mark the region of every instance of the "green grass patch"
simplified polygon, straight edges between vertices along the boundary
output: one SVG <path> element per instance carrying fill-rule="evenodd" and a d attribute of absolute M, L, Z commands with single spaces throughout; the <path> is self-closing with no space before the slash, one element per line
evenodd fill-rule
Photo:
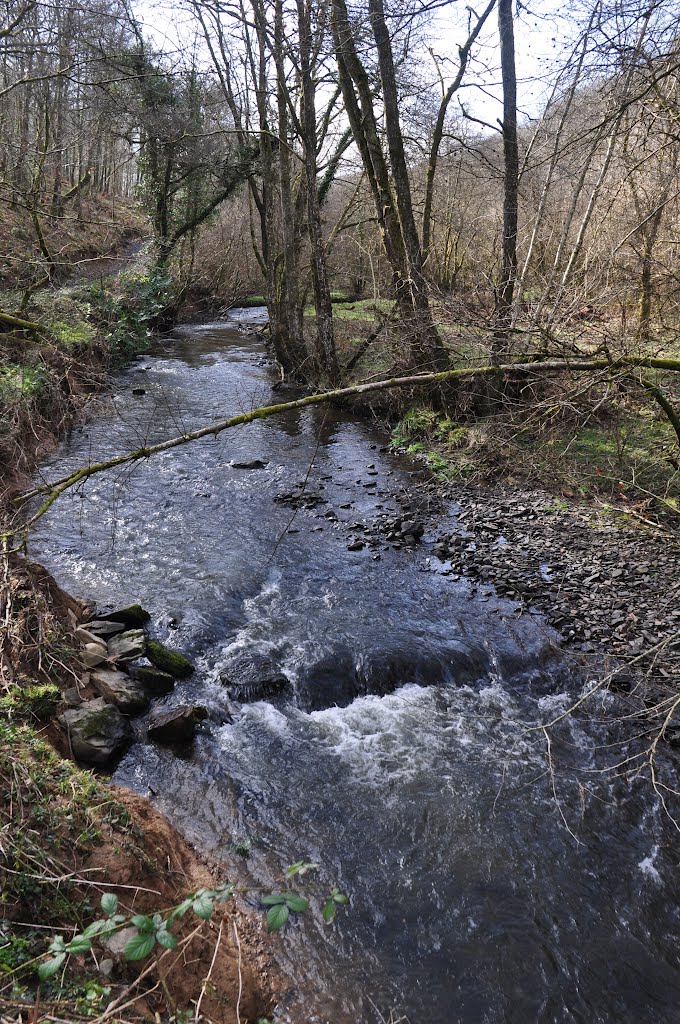
<path fill-rule="evenodd" d="M 74 321 L 57 320 L 49 323 L 49 329 L 58 344 L 67 349 L 91 344 L 96 339 L 96 331 L 94 325 L 84 320 L 72 322 Z"/>
<path fill-rule="evenodd" d="M 53 684 L 37 684 L 24 687 L 12 686 L 8 692 L 0 698 L 0 715 L 10 721 L 28 722 L 32 721 L 47 722 L 52 718 L 62 698 L 60 688 Z"/>
<path fill-rule="evenodd" d="M 351 301 L 345 299 L 333 301 L 333 316 L 335 322 L 356 321 L 373 322 L 378 313 L 389 314 L 394 309 L 394 300 L 387 298 L 380 298 Z M 313 305 L 308 305 L 304 311 L 304 317 L 310 318 L 315 316 L 315 309 Z"/>
<path fill-rule="evenodd" d="M 19 397 L 36 395 L 44 386 L 46 379 L 45 371 L 39 367 L 12 363 L 0 364 L 0 401 L 11 401 Z"/>

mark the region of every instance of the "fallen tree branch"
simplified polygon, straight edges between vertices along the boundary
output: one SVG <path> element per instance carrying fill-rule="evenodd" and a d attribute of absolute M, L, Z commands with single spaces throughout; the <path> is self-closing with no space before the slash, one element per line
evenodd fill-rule
<path fill-rule="evenodd" d="M 673 405 L 665 394 L 657 384 L 648 378 L 631 374 L 637 382 L 646 390 L 650 393 L 667 417 L 675 432 L 678 442 L 680 447 L 680 418 Z"/>
<path fill-rule="evenodd" d="M 44 329 L 39 325 L 30 321 L 0 311 L 0 325 L 5 325 L 13 329 L 28 331 L 31 333 L 39 335 L 44 333 Z"/>
<path fill-rule="evenodd" d="M 45 513 L 63 492 L 92 476 L 116 467 L 140 461 L 188 443 L 211 436 L 216 437 L 225 430 L 271 416 L 323 403 L 397 388 L 430 386 L 468 378 L 503 375 L 528 375 L 570 371 L 575 372 L 627 370 L 631 367 L 643 367 L 676 371 L 680 372 L 680 359 L 653 357 L 636 358 L 622 357 L 616 360 L 596 359 L 569 361 L 563 360 L 501 364 L 497 366 L 471 367 L 385 379 L 312 394 L 289 402 L 257 408 L 180 435 L 162 442 L 119 455 L 107 460 L 82 467 L 55 481 L 38 486 L 15 499 L 18 505 L 45 493 L 47 498 L 35 514 L 23 528 L 27 529 Z"/>

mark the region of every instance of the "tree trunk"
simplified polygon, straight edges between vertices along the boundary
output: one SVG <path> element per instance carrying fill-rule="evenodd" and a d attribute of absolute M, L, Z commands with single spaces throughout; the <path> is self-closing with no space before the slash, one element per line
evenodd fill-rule
<path fill-rule="evenodd" d="M 517 269 L 518 190 L 519 162 L 517 127 L 517 88 L 512 0 L 498 0 L 498 16 L 503 96 L 503 120 L 502 125 L 504 164 L 504 192 L 501 255 L 501 276 L 496 297 L 495 326 L 491 360 L 498 360 L 501 352 L 507 349 L 512 316 L 512 308 Z"/>
<path fill-rule="evenodd" d="M 307 214 L 311 256 L 311 272 L 317 325 L 316 340 L 317 356 L 322 376 L 332 384 L 337 383 L 340 373 L 335 344 L 332 306 L 326 259 L 326 250 L 323 237 L 317 180 L 317 133 L 315 99 L 315 87 L 312 65 L 312 38 L 311 15 L 308 0 L 297 0 L 300 58 L 300 73 L 302 89 L 302 140 L 304 155 L 307 201 Z"/>
<path fill-rule="evenodd" d="M 409 366 L 440 367 L 447 364 L 448 356 L 434 324 L 429 303 L 429 296 L 422 265 L 422 253 L 416 227 L 399 114 L 398 97 L 390 37 L 385 20 L 382 0 L 369 0 L 369 11 L 373 35 L 377 45 L 384 106 L 389 159 L 385 155 L 374 111 L 374 100 L 368 75 L 356 52 L 345 0 L 333 0 L 332 27 L 340 80 L 349 121 L 370 183 L 386 254 L 392 268 L 395 295 L 402 318 L 402 331 L 405 342 Z"/>

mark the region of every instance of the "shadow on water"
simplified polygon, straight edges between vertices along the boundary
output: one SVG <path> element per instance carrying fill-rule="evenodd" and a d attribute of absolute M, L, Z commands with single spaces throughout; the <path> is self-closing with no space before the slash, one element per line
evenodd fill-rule
<path fill-rule="evenodd" d="M 630 782 L 603 770 L 622 737 L 607 696 L 586 717 L 565 719 L 552 732 L 552 763 L 546 760 L 545 735 L 529 724 L 559 716 L 585 683 L 537 616 L 519 615 L 515 605 L 441 576 L 422 549 L 398 550 L 383 542 L 370 546 L 365 526 L 400 509 L 399 500 L 418 487 L 416 467 L 389 454 L 382 435 L 346 413 L 317 409 L 265 421 L 177 450 L 121 474 L 93 479 L 84 492 L 62 500 L 36 531 L 32 550 L 70 591 L 106 606 L 139 599 L 152 613 L 156 633 L 193 656 L 199 670 L 166 701 L 200 700 L 211 712 L 204 731 L 183 758 L 141 739 L 131 745 L 114 780 L 148 794 L 199 848 L 230 858 L 239 838 L 252 846 L 241 873 L 264 885 L 275 884 L 284 866 L 301 858 L 319 861 L 322 884 L 337 884 L 352 901 L 331 930 L 311 913 L 272 941 L 293 982 L 278 1015 L 292 1021 L 372 1022 L 407 1017 L 411 1024 L 526 1024 L 531 1021 L 637 1024 L 680 1021 L 677 842 L 644 780 Z M 271 401 L 271 373 L 259 340 L 234 326 L 219 324 L 182 329 L 164 355 L 140 360 L 121 376 L 117 392 L 43 469 L 46 475 Z M 241 704 L 230 697 L 223 679 L 235 657 L 254 655 L 271 663 L 289 682 L 270 699 Z M 280 496 L 302 487 L 314 499 L 296 513 Z M 239 470 L 231 464 L 256 459 L 267 464 L 259 470 Z M 362 550 L 348 550 L 348 537 L 367 537 Z"/>

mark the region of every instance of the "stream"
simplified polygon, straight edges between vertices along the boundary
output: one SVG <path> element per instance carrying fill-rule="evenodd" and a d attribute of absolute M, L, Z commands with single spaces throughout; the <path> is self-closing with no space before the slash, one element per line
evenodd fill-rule
<path fill-rule="evenodd" d="M 180 754 L 137 737 L 115 771 L 114 781 L 149 797 L 198 848 L 236 863 L 241 880 L 275 886 L 287 864 L 303 859 L 320 864 L 299 886 L 311 894 L 312 907 L 271 940 L 275 955 L 290 982 L 275 1019 L 293 1022 L 449 1024 L 669 1024 L 680 1021 L 678 836 L 644 776 L 631 781 L 606 768 L 634 751 L 634 730 L 614 723 L 616 698 L 600 695 L 554 726 L 548 737 L 536 724 L 558 718 L 590 683 L 540 618 L 453 573 L 428 553 L 437 529 L 457 530 L 456 507 L 422 512 L 424 467 L 388 450 L 384 432 L 347 412 L 320 406 L 258 421 L 94 479 L 80 492 L 62 497 L 35 530 L 31 552 L 68 591 L 105 609 L 138 601 L 151 612 L 154 634 L 193 659 L 198 669 L 164 703 L 200 702 L 210 713 L 191 749 Z M 247 331 L 263 314 L 234 310 L 231 321 L 179 328 L 163 352 L 138 359 L 119 376 L 116 391 L 41 469 L 45 477 L 291 396 L 285 388 L 272 392 L 274 376 L 260 338 Z M 220 678 L 235 656 L 266 655 L 291 682 L 277 697 L 243 704 L 230 699 Z M 426 528 L 421 545 L 397 545 L 370 529 L 393 516 L 419 516 Z M 321 921 L 322 894 L 333 884 L 351 898 L 330 928 Z M 306 506 L 295 510 L 288 496 L 303 492 Z M 258 459 L 263 468 L 240 469 L 231 464 Z"/>

